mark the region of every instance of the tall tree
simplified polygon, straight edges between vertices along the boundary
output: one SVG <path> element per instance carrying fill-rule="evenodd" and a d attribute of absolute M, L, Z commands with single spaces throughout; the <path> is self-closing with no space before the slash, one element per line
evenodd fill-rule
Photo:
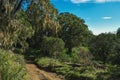
<path fill-rule="evenodd" d="M 82 45 L 83 45 L 86 40 L 87 37 L 89 37 L 89 33 L 88 35 L 89 31 L 87 25 L 86 25 L 84 20 L 74 15 L 67 12 L 63 13 L 60 13 L 58 17 L 58 20 L 62 27 L 60 31 L 59 35 L 63 40 L 65 43 L 66 48 L 68 49 L 68 53 L 71 53 L 72 48 L 75 47 Z"/>
<path fill-rule="evenodd" d="M 57 8 L 56 10 L 52 4 L 51 4 L 49 0 L 32 0 L 30 5 L 29 5 L 27 10 L 26 12 L 28 15 L 29 19 L 28 19 L 29 21 L 32 25 L 35 31 L 35 35 L 33 36 L 32 41 L 31 40 L 28 42 L 33 42 L 31 44 L 31 46 L 34 46 L 34 48 L 39 48 L 41 44 L 42 40 L 44 36 L 57 36 L 58 28 L 59 30 L 60 26 L 56 19 L 57 13 Z"/>
<path fill-rule="evenodd" d="M 0 13 L 4 15 L 5 17 L 5 15 L 11 17 L 13 17 L 17 11 L 21 8 L 23 0 L 0 0 Z"/>
<path fill-rule="evenodd" d="M 55 57 L 59 54 L 61 54 L 61 52 L 62 52 L 64 48 L 64 44 L 63 40 L 59 38 L 49 37 L 44 37 L 44 39 L 42 43 L 42 48 L 41 46 L 42 50 L 42 53 L 45 53 L 43 55 L 51 57 Z"/>
<path fill-rule="evenodd" d="M 114 49 L 118 46 L 116 44 L 118 41 L 115 34 L 111 33 L 102 33 L 97 36 L 95 37 L 94 38 L 91 42 L 90 47 L 90 49 L 92 53 L 95 57 L 96 61 L 97 60 L 103 61 L 103 63 L 110 62 L 108 60 L 109 56 L 116 54 L 116 49 Z"/>
<path fill-rule="evenodd" d="M 118 28 L 117 32 L 117 36 L 120 37 L 120 28 Z"/>
<path fill-rule="evenodd" d="M 20 9 L 22 4 L 23 0 L 0 0 L 1 7 L 0 8 L 0 39 L 1 47 L 2 47 L 6 49 L 13 49 L 13 47 L 16 47 L 19 42 L 20 46 L 25 48 L 25 45 L 22 45 L 23 41 L 24 43 L 25 44 L 27 38 L 31 36 L 32 34 L 31 35 L 32 31 L 33 33 L 32 28 L 29 22 L 28 23 L 26 19 L 24 15 L 23 17 L 23 14 Z M 24 36 L 25 33 L 28 36 Z"/>

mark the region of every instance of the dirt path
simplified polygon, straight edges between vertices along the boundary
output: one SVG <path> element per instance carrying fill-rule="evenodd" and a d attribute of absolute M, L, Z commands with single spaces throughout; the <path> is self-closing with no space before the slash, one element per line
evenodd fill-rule
<path fill-rule="evenodd" d="M 59 78 L 61 77 L 57 75 L 57 74 L 49 72 L 47 72 L 38 68 L 35 64 L 31 63 L 26 63 L 26 65 L 25 65 L 31 78 L 31 80 L 65 80 L 61 78 Z"/>

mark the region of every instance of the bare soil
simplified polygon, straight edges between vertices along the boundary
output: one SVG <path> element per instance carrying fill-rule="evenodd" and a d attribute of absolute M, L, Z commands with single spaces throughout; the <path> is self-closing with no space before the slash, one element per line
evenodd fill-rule
<path fill-rule="evenodd" d="M 25 66 L 29 74 L 31 79 L 29 80 L 65 80 L 63 76 L 60 76 L 55 73 L 49 72 L 43 70 L 38 68 L 34 63 L 26 63 Z"/>

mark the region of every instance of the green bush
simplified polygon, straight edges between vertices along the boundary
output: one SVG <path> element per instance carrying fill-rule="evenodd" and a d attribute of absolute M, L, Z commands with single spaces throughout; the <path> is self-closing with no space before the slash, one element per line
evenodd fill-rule
<path fill-rule="evenodd" d="M 44 67 L 42 68 L 48 67 L 52 67 L 64 65 L 62 63 L 55 59 L 46 57 L 44 57 L 36 59 L 36 61 L 39 67 Z"/>
<path fill-rule="evenodd" d="M 55 57 L 59 54 L 64 50 L 64 46 L 65 44 L 63 40 L 59 38 L 51 37 L 44 37 L 43 41 L 41 45 L 42 45 L 41 49 L 45 56 L 54 57 Z"/>
<path fill-rule="evenodd" d="M 71 62 L 71 60 L 70 55 L 65 52 L 67 52 L 65 48 L 62 53 L 57 55 L 56 57 L 59 61 L 64 62 Z"/>
<path fill-rule="evenodd" d="M 72 70 L 74 71 L 69 71 L 67 77 L 66 75 L 67 80 L 95 80 L 94 76 L 91 76 L 91 74 L 80 73 L 79 71 L 76 71 Z"/>
<path fill-rule="evenodd" d="M 65 64 L 60 62 L 59 60 L 51 58 L 45 57 L 40 58 L 36 59 L 36 62 L 39 67 L 46 69 L 50 71 L 56 72 L 56 73 L 64 75 L 68 75 L 67 74 L 71 69 L 71 67 Z"/>
<path fill-rule="evenodd" d="M 86 47 L 76 47 L 72 49 L 72 52 L 71 57 L 72 61 L 76 63 L 80 63 L 88 65 L 88 64 L 92 64 L 92 61 L 93 57 L 88 48 Z"/>
<path fill-rule="evenodd" d="M 0 50 L 0 80 L 30 80 L 27 78 L 29 78 L 26 70 L 23 65 L 24 65 L 23 58 L 22 56 L 16 55 L 14 54 L 10 51 Z"/>
<path fill-rule="evenodd" d="M 120 80 L 120 76 L 119 78 L 120 74 L 120 66 L 114 65 L 109 65 L 107 66 L 108 68 L 107 72 L 101 73 L 100 72 L 97 76 L 99 80 L 102 80 L 100 79 L 105 80 Z"/>
<path fill-rule="evenodd" d="M 71 69 L 69 66 L 64 66 L 60 68 L 55 68 L 55 72 L 59 74 L 61 74 L 65 76 L 66 76 Z"/>
<path fill-rule="evenodd" d="M 69 65 L 66 65 L 66 64 L 59 61 L 59 60 L 47 57 L 44 57 L 36 59 L 36 61 L 39 66 L 40 67 L 41 67 L 50 71 L 57 72 L 55 73 L 63 75 L 65 76 L 67 80 L 104 80 L 117 79 L 119 80 L 119 71 L 120 69 L 118 68 L 115 69 L 115 67 L 112 67 L 108 69 L 109 68 L 103 69 L 99 69 L 92 67 L 94 66 L 87 65 L 89 66 L 85 65 L 80 67 L 73 67 Z M 115 76 L 112 76 L 113 75 Z"/>

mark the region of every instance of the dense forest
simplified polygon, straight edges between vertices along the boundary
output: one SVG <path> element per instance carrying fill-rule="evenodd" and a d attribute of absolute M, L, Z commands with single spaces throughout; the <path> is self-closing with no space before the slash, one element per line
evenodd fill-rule
<path fill-rule="evenodd" d="M 87 25 L 83 19 L 75 15 L 68 12 L 59 13 L 57 9 L 50 3 L 50 0 L 0 0 L 0 80 L 30 80 L 29 75 L 25 67 L 24 68 L 25 62 L 24 60 L 30 60 L 34 62 L 38 67 L 48 71 L 56 73 L 56 74 L 64 76 L 66 80 L 120 80 L 120 45 L 120 28 L 113 33 L 112 32 L 106 33 L 102 33 L 98 35 L 94 35 Z"/>

